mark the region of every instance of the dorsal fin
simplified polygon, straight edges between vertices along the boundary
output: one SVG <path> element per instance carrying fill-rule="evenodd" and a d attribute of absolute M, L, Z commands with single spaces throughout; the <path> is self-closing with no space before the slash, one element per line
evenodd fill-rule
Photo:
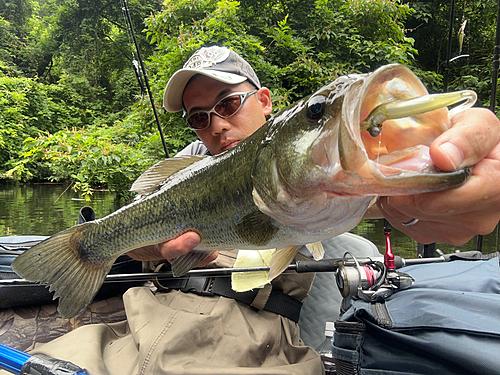
<path fill-rule="evenodd" d="M 136 192 L 140 194 L 148 194 L 154 192 L 162 182 L 163 182 L 169 177 L 197 161 L 198 161 L 208 156 L 195 155 L 191 156 L 181 156 L 163 160 L 157 163 L 148 169 L 135 181 L 130 189 L 130 191 Z"/>

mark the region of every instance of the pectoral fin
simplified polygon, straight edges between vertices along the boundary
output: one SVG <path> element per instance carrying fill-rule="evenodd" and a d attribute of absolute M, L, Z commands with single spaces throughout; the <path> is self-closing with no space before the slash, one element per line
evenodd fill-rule
<path fill-rule="evenodd" d="M 238 235 L 244 240 L 256 246 L 264 246 L 271 240 L 279 229 L 271 223 L 270 217 L 260 211 L 256 211 L 244 217 L 240 223 L 236 225 L 235 229 Z"/>
<path fill-rule="evenodd" d="M 268 280 L 272 280 L 281 274 L 288 266 L 295 257 L 298 252 L 302 246 L 290 246 L 285 248 L 277 249 L 273 254 L 270 265 L 270 269 L 269 273 Z"/>
<path fill-rule="evenodd" d="M 236 272 L 231 274 L 232 289 L 238 292 L 242 292 L 262 287 L 270 282 L 268 278 L 269 272 L 267 271 L 256 271 L 254 272 Z M 236 261 L 233 266 L 234 268 L 247 267 L 258 267 L 269 266 L 275 249 L 270 249 L 268 250 L 239 250 Z"/>
<path fill-rule="evenodd" d="M 314 260 L 319 260 L 323 259 L 325 251 L 321 242 L 315 242 L 317 243 L 306 244 L 307 249 L 310 251 L 313 256 Z"/>
<path fill-rule="evenodd" d="M 173 276 L 176 277 L 182 276 L 190 270 L 195 267 L 203 260 L 208 256 L 214 253 L 214 251 L 193 250 L 188 253 L 184 255 L 180 256 L 176 258 L 172 261 L 172 268 Z"/>

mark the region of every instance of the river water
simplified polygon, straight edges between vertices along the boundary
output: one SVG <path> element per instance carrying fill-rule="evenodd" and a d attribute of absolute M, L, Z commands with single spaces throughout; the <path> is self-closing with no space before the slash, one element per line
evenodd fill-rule
<path fill-rule="evenodd" d="M 103 217 L 122 207 L 120 203 L 116 201 L 113 193 L 106 191 L 95 191 L 90 203 L 83 200 L 67 186 L 59 184 L 17 184 L 12 182 L 0 180 L 0 236 L 39 235 L 51 235 L 76 224 L 78 220 L 78 213 L 81 207 L 90 206 L 95 210 L 97 219 Z M 383 220 L 363 220 L 352 232 L 368 239 L 374 243 L 383 254 L 385 247 L 385 237 L 383 233 Z M 390 237 L 392 245 L 393 252 L 406 258 L 416 257 L 417 243 L 399 231 L 393 229 Z M 483 253 L 490 253 L 498 250 L 498 231 L 483 237 Z M 465 245 L 458 247 L 445 244 L 437 244 L 436 247 L 447 253 L 453 252 L 457 250 L 464 251 L 475 250 L 478 239 L 474 238 Z"/>

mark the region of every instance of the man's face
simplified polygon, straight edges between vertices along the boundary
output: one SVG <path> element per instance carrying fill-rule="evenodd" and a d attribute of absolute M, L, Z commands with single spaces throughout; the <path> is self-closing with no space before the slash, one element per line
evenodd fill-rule
<path fill-rule="evenodd" d="M 223 152 L 232 147 L 253 133 L 265 123 L 265 116 L 271 113 L 271 103 L 269 90 L 265 88 L 261 88 L 256 94 L 249 97 L 243 104 L 239 111 L 229 118 L 223 119 L 212 112 L 210 126 L 202 130 L 196 131 L 197 136 L 199 137 L 213 155 Z M 222 98 L 234 92 L 247 92 L 253 90 L 253 86 L 245 82 L 235 85 L 226 84 L 202 75 L 198 75 L 193 78 L 185 89 L 183 96 L 183 102 L 188 115 L 199 110 L 208 110 Z"/>

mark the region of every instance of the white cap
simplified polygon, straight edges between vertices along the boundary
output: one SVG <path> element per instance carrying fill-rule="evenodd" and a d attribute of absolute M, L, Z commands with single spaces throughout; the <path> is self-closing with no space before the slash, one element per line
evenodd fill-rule
<path fill-rule="evenodd" d="M 260 89 L 261 87 L 259 79 L 250 65 L 235 52 L 225 47 L 213 46 L 211 47 L 204 47 L 196 51 L 184 65 L 183 68 L 174 73 L 168 82 L 164 92 L 163 103 L 166 110 L 170 112 L 177 112 L 183 110 L 182 96 L 186 86 L 189 81 L 194 75 L 201 74 L 227 84 L 238 84 L 247 80 Z"/>

